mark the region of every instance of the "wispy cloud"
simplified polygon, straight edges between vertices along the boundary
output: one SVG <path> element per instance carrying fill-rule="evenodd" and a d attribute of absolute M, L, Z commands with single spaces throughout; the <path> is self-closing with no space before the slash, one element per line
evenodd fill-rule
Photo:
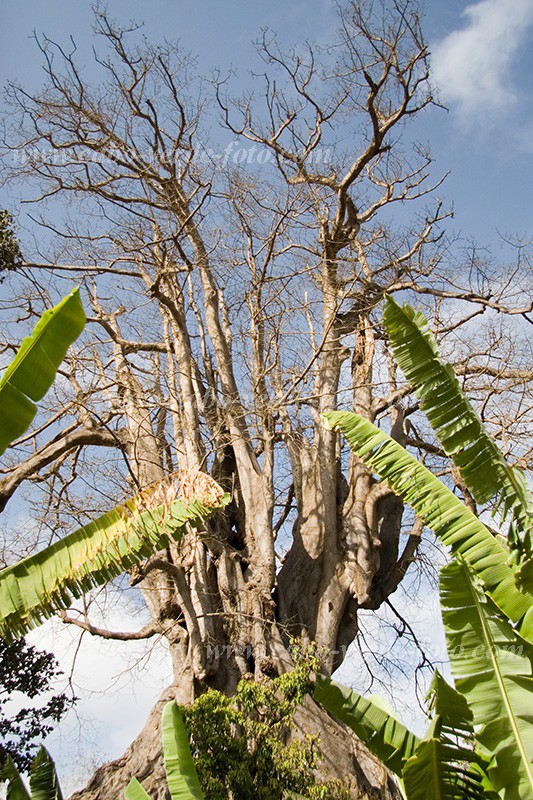
<path fill-rule="evenodd" d="M 433 77 L 438 86 L 443 102 L 455 106 L 459 112 L 463 122 L 468 123 L 481 119 L 485 122 L 511 108 L 516 101 L 518 80 L 514 70 L 514 57 L 527 38 L 533 25 L 533 3 L 529 0 L 482 0 L 465 8 L 463 15 L 467 20 L 467 26 L 452 32 L 432 47 Z"/>

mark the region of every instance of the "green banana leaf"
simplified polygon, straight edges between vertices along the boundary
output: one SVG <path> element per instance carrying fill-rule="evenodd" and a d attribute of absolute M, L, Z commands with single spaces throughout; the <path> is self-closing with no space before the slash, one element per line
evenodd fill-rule
<path fill-rule="evenodd" d="M 187 732 L 179 708 L 175 702 L 171 701 L 165 705 L 162 715 L 162 730 L 163 754 L 168 786 L 172 800 L 205 800 L 202 792 L 191 752 Z"/>
<path fill-rule="evenodd" d="M 438 670 L 435 670 L 426 700 L 428 704 L 428 710 L 434 714 L 440 716 L 443 724 L 465 738 L 473 738 L 473 716 L 465 697 L 447 682 Z"/>
<path fill-rule="evenodd" d="M 0 782 L 7 782 L 6 796 L 6 800 L 31 800 L 30 796 L 14 763 L 10 755 L 8 756 L 0 774 Z"/>
<path fill-rule="evenodd" d="M 491 763 L 486 772 L 503 800 L 523 800 L 533 797 L 533 710 L 531 703 L 533 692 L 533 648 L 518 637 L 509 623 L 502 618 L 495 606 L 477 584 L 475 576 L 464 562 L 456 561 L 445 566 L 441 572 L 441 605 L 449 656 L 457 690 L 464 695 L 472 712 L 478 742 Z"/>
<path fill-rule="evenodd" d="M 408 800 L 425 800 L 429 798 L 440 800 L 487 800 L 486 786 L 488 782 L 483 767 L 487 767 L 474 751 L 474 735 L 472 714 L 464 697 L 446 682 L 437 671 L 434 676 L 430 692 L 432 712 L 434 716 L 428 730 L 418 746 L 413 756 L 406 762 L 403 772 L 403 781 Z"/>
<path fill-rule="evenodd" d="M 528 489 L 523 473 L 508 464 L 491 436 L 487 433 L 481 420 L 464 394 L 452 367 L 441 359 L 436 342 L 424 316 L 406 304 L 401 306 L 388 296 L 383 318 L 394 357 L 421 402 L 421 406 L 446 454 L 454 460 L 475 500 L 482 504 L 496 498 L 504 519 L 509 520 L 509 544 L 521 551 L 524 559 L 533 557 L 533 499 Z"/>
<path fill-rule="evenodd" d="M 349 727 L 382 762 L 401 779 L 405 763 L 415 752 L 420 740 L 399 721 L 371 699 L 364 698 L 355 691 L 336 683 L 326 676 L 318 675 L 313 699 Z"/>
<path fill-rule="evenodd" d="M 406 763 L 403 774 L 403 781 L 406 794 L 408 800 L 465 800 L 487 800 L 480 776 L 465 768 L 457 760 L 462 755 L 453 744 L 443 740 L 441 733 L 441 719 L 436 716 L 416 752 Z"/>
<path fill-rule="evenodd" d="M 330 428 L 340 430 L 345 436 L 352 450 L 400 496 L 405 500 L 453 553 L 462 557 L 472 568 L 484 584 L 486 590 L 503 614 L 515 624 L 522 637 L 533 644 L 533 596 L 516 586 L 514 569 L 508 563 L 509 553 L 505 546 L 493 536 L 478 518 L 437 478 L 406 450 L 389 436 L 367 420 L 351 412 L 333 411 L 322 416 Z"/>
<path fill-rule="evenodd" d="M 30 781 L 31 797 L 28 792 L 20 775 L 11 757 L 7 758 L 0 776 L 0 782 L 7 782 L 6 800 L 63 800 L 53 760 L 45 748 L 41 746 L 30 767 Z"/>
<path fill-rule="evenodd" d="M 188 737 L 180 711 L 176 703 L 172 701 L 165 705 L 162 714 L 162 732 L 163 754 L 168 786 L 172 800 L 204 800 L 198 777 L 190 749 Z M 149 796 L 136 778 L 132 778 L 127 787 L 125 793 L 126 800 L 151 800 Z"/>
<path fill-rule="evenodd" d="M 210 503 L 194 500 L 187 503 L 180 499 L 140 512 L 135 498 L 110 511 L 36 554 L 0 571 L 0 636 L 7 638 L 20 637 L 58 611 L 69 606 L 73 600 L 94 587 L 104 584 L 166 545 L 169 539 L 177 540 L 185 534 L 187 524 L 197 525 L 229 502 L 229 495 L 224 495 L 220 500 Z"/>
<path fill-rule="evenodd" d="M 36 756 L 32 762 L 30 770 L 30 787 L 32 800 L 63 800 L 53 760 L 45 748 L 41 746 Z"/>
<path fill-rule="evenodd" d="M 52 384 L 59 366 L 64 358 L 68 348 L 78 337 L 85 326 L 86 319 L 79 295 L 79 289 L 75 289 L 57 305 L 45 313 L 36 325 L 31 336 L 24 339 L 16 356 L 6 369 L 0 380 L 0 455 L 4 452 L 8 445 L 24 433 L 31 423 L 37 411 L 36 402 L 42 399 Z"/>
<path fill-rule="evenodd" d="M 126 800 L 151 800 L 150 795 L 148 795 L 139 782 L 134 776 L 128 784 L 125 790 L 125 796 Z"/>

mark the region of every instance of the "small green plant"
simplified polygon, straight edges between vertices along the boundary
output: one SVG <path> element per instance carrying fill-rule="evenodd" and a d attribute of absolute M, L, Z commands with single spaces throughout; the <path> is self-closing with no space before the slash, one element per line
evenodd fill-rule
<path fill-rule="evenodd" d="M 319 667 L 315 656 L 304 653 L 294 670 L 272 679 L 265 678 L 259 682 L 248 680 L 241 681 L 234 696 L 230 698 L 220 692 L 211 690 L 198 698 L 192 706 L 181 709 L 189 735 L 192 752 L 206 800 L 226 800 L 231 796 L 242 800 L 280 800 L 291 792 L 316 800 L 340 800 L 350 795 L 337 781 L 318 783 L 314 773 L 319 765 L 318 737 L 308 736 L 290 741 L 296 709 L 312 689 L 311 673 Z"/>
<path fill-rule="evenodd" d="M 265 678 L 261 681 L 242 680 L 232 698 L 212 689 L 202 695 L 189 707 L 178 707 L 173 701 L 165 706 L 162 720 L 163 754 L 171 800 L 227 800 L 232 797 L 241 800 L 280 800 L 305 796 L 306 800 L 349 800 L 348 790 L 338 781 L 319 782 L 314 774 L 319 762 L 317 737 L 309 736 L 291 741 L 289 736 L 294 724 L 294 713 L 314 686 L 312 675 L 319 665 L 313 652 L 293 647 L 297 663 L 294 670 L 275 678 Z M 135 777 L 126 788 L 126 800 L 148 800 L 149 796 Z"/>

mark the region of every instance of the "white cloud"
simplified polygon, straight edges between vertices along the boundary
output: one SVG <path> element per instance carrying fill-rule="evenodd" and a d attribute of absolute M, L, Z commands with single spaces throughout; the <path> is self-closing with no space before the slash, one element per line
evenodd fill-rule
<path fill-rule="evenodd" d="M 74 709 L 69 712 L 45 742 L 56 763 L 64 796 L 84 785 L 96 767 L 110 759 L 119 757 L 143 727 L 149 712 L 161 693 L 172 681 L 172 670 L 168 650 L 163 643 L 154 640 L 123 642 L 102 639 L 85 634 L 79 642 L 79 630 L 53 619 L 28 635 L 28 640 L 36 646 L 54 653 L 64 674 L 54 691 L 64 691 L 66 678 L 72 673 L 73 689 L 79 699 Z M 106 626 L 113 630 L 136 630 L 146 622 L 146 610 L 131 602 L 126 593 L 113 595 L 104 615 L 95 610 L 90 615 L 94 624 Z"/>
<path fill-rule="evenodd" d="M 481 118 L 484 122 L 510 109 L 516 101 L 517 93 L 513 59 L 526 38 L 533 23 L 533 0 L 483 0 L 465 8 L 463 15 L 468 21 L 467 27 L 452 32 L 432 48 L 433 77 L 440 91 L 442 101 L 457 106 L 463 122 L 473 122 Z"/>

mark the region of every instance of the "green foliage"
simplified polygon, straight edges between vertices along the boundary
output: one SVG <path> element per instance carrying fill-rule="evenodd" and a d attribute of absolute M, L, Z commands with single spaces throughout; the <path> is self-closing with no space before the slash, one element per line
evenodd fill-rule
<path fill-rule="evenodd" d="M 533 500 L 527 487 L 523 473 L 507 463 L 492 437 L 487 433 L 481 420 L 462 390 L 452 367 L 440 358 L 436 342 L 424 316 L 406 304 L 400 306 L 388 296 L 383 317 L 394 357 L 421 402 L 421 408 L 425 413 L 445 453 L 452 458 L 476 501 L 483 504 L 496 499 L 496 510 L 500 510 L 502 519 L 509 522 L 509 543 L 518 553 L 523 563 L 533 557 Z"/>
<path fill-rule="evenodd" d="M 354 731 L 357 735 L 384 764 L 397 775 L 401 775 L 405 763 L 414 753 L 420 742 L 417 736 L 410 731 L 382 706 L 382 700 L 378 697 L 364 698 L 352 690 L 337 683 L 322 675 L 318 675 L 313 698 Z"/>
<path fill-rule="evenodd" d="M 7 783 L 6 792 L 6 800 L 31 800 L 30 796 L 20 775 L 12 759 L 9 755 L 0 774 L 0 781 Z"/>
<path fill-rule="evenodd" d="M 227 800 L 234 797 L 241 800 L 282 800 L 286 797 L 302 797 L 306 800 L 349 800 L 348 790 L 338 781 L 317 782 L 315 771 L 318 766 L 317 739 L 311 735 L 288 743 L 288 738 L 294 723 L 293 717 L 296 710 L 313 688 L 311 673 L 319 667 L 313 655 L 303 658 L 293 671 L 273 679 L 265 678 L 260 684 L 248 679 L 241 681 L 234 696 L 230 698 L 220 692 L 212 690 L 199 697 L 191 707 L 179 708 L 173 701 L 165 705 L 162 716 L 162 735 L 163 755 L 170 800 Z M 30 767 L 30 797 L 11 756 L 7 758 L 0 776 L 0 780 L 7 783 L 7 800 L 63 800 L 52 759 L 42 746 Z M 137 778 L 133 778 L 125 789 L 125 800 L 151 800 Z"/>
<path fill-rule="evenodd" d="M 18 241 L 13 229 L 13 220 L 10 214 L 5 210 L 0 210 L 0 273 L 4 270 L 13 270 L 22 264 L 22 258 Z M 3 279 L 0 279 L 1 283 Z"/>
<path fill-rule="evenodd" d="M 476 738 L 481 750 L 492 759 L 488 774 L 494 786 L 508 800 L 515 800 L 533 796 L 533 648 L 518 637 L 512 627 L 482 590 L 466 565 L 460 562 L 452 562 L 441 570 L 441 605 L 451 666 L 457 688 L 465 697 L 471 710 L 476 728 Z"/>
<path fill-rule="evenodd" d="M 211 690 L 199 697 L 191 707 L 181 709 L 189 735 L 193 755 L 203 792 L 206 800 L 228 800 L 231 796 L 243 800 L 280 800 L 291 792 L 302 795 L 311 800 L 343 800 L 349 796 L 346 789 L 338 782 L 317 783 L 314 773 L 319 761 L 316 738 L 311 736 L 287 743 L 293 724 L 294 711 L 311 689 L 311 670 L 316 668 L 316 663 L 311 660 L 300 663 L 295 670 L 273 679 L 266 678 L 259 682 L 245 680 L 241 681 L 234 696 L 230 698 L 220 692 Z"/>
<path fill-rule="evenodd" d="M 466 484 L 480 503 L 496 499 L 502 518 L 510 524 L 509 548 L 498 539 L 444 485 L 398 443 L 367 420 L 346 412 L 332 412 L 324 416 L 329 427 L 342 431 L 356 455 L 410 505 L 452 552 L 454 560 L 441 571 L 441 605 L 455 689 L 436 673 L 431 694 L 432 721 L 423 740 L 416 742 L 392 715 L 384 716 L 377 705 L 321 676 L 314 695 L 327 709 L 345 721 L 400 778 L 407 800 L 478 800 L 486 799 L 524 800 L 533 798 L 533 714 L 530 707 L 533 694 L 533 596 L 528 590 L 531 571 L 531 497 L 522 476 L 507 464 L 461 390 L 452 369 L 441 360 L 425 319 L 407 306 L 401 308 L 389 298 L 385 318 L 394 354 L 416 392 L 442 446 L 460 469 Z M 519 568 L 513 561 L 518 553 Z"/>
<path fill-rule="evenodd" d="M 293 671 L 273 679 L 266 678 L 258 684 L 252 680 L 241 680 L 234 697 L 230 698 L 220 692 L 211 690 L 199 697 L 191 707 L 179 708 L 174 701 L 165 705 L 162 716 L 162 734 L 163 754 L 170 800 L 226 800 L 237 797 L 241 800 L 282 800 L 287 797 L 302 797 L 306 800 L 348 800 L 349 792 L 339 781 L 317 782 L 314 772 L 318 766 L 317 739 L 311 735 L 288 743 L 288 737 L 294 725 L 294 712 L 313 688 L 311 673 L 319 667 L 316 659 L 312 656 L 301 660 Z M 30 767 L 30 796 L 13 761 L 9 755 L 0 776 L 7 785 L 7 800 L 62 800 L 53 760 L 42 746 Z M 151 800 L 149 796 L 137 779 L 133 777 L 125 791 L 125 800 Z"/>
<path fill-rule="evenodd" d="M 6 800 L 63 800 L 53 760 L 45 748 L 41 747 L 37 755 L 32 761 L 30 769 L 30 792 L 29 794 L 20 775 L 12 759 L 9 756 L 0 775 L 0 780 L 7 783 Z"/>
<path fill-rule="evenodd" d="M 333 411 L 323 416 L 327 425 L 342 432 L 353 451 L 401 497 L 405 500 L 444 543 L 450 547 L 453 555 L 461 557 L 472 568 L 499 609 L 515 625 L 520 633 L 529 643 L 533 643 L 533 595 L 517 586 L 515 569 L 509 562 L 509 551 L 464 504 L 461 500 L 410 453 L 383 431 L 365 419 L 351 412 Z"/>
<path fill-rule="evenodd" d="M 204 800 L 190 748 L 186 729 L 179 708 L 175 702 L 166 703 L 162 715 L 162 740 L 164 763 L 171 800 Z"/>
<path fill-rule="evenodd" d="M 31 335 L 24 339 L 14 359 L 8 366 L 0 379 L 0 455 L 4 452 L 8 445 L 25 432 L 31 423 L 37 411 L 36 402 L 42 399 L 52 384 L 60 365 L 66 354 L 68 348 L 78 337 L 85 326 L 86 319 L 79 295 L 79 290 L 75 289 L 56 306 L 46 312 L 37 323 Z"/>
<path fill-rule="evenodd" d="M 481 800 L 487 797 L 485 771 L 487 764 L 475 750 L 473 717 L 465 698 L 445 681 L 437 671 L 434 676 L 429 696 L 432 721 L 426 733 L 413 754 L 407 761 L 403 768 L 402 775 L 405 791 L 409 800 L 424 800 L 428 797 L 448 799 L 459 798 L 469 798 Z"/>
<path fill-rule="evenodd" d="M 0 639 L 0 765 L 5 762 L 7 755 L 11 756 L 18 769 L 25 771 L 29 769 L 35 750 L 34 741 L 50 733 L 74 701 L 63 693 L 52 696 L 38 704 L 42 695 L 50 694 L 51 683 L 56 676 L 61 674 L 53 654 L 41 651 L 21 640 L 10 643 Z M 15 693 L 24 698 L 24 707 L 10 713 L 10 701 Z M 30 705 L 26 705 L 27 700 L 33 701 Z"/>
<path fill-rule="evenodd" d="M 78 597 L 91 588 L 105 583 L 167 544 L 169 538 L 176 540 L 184 535 L 187 524 L 198 525 L 207 517 L 227 504 L 229 497 L 225 494 L 220 500 L 202 502 L 196 499 L 187 503 L 179 499 L 142 511 L 139 507 L 139 498 L 135 498 L 105 514 L 36 554 L 0 571 L 0 634 L 6 637 L 23 635 L 30 629 L 61 609 L 69 606 L 73 597 Z"/>
<path fill-rule="evenodd" d="M 420 739 L 403 725 L 386 707 L 385 701 L 379 697 L 364 698 L 355 691 L 336 683 L 326 676 L 318 675 L 314 699 L 350 728 L 366 745 L 397 777 L 408 800 L 433 800 L 438 797 L 447 800 L 481 800 L 488 797 L 486 790 L 485 759 L 473 750 L 474 738 L 472 715 L 464 698 L 450 686 L 436 673 L 431 692 L 431 705 L 432 721 L 424 737 Z"/>
<path fill-rule="evenodd" d="M 163 756 L 171 800 L 280 800 L 291 797 L 306 800 L 348 800 L 349 794 L 339 781 L 317 782 L 314 772 L 318 764 L 316 737 L 307 736 L 301 740 L 287 741 L 294 725 L 293 714 L 313 688 L 311 673 L 319 667 L 314 651 L 295 647 L 293 651 L 298 664 L 294 670 L 274 679 L 264 678 L 260 683 L 245 679 L 239 683 L 233 698 L 212 689 L 200 696 L 191 707 L 179 707 L 172 701 L 163 709 L 162 722 Z M 133 778 L 124 792 L 126 800 L 150 800 L 149 796 L 137 779 Z"/>
<path fill-rule="evenodd" d="M 150 796 L 142 787 L 142 786 L 134 776 L 127 785 L 125 792 L 125 800 L 151 800 Z"/>
<path fill-rule="evenodd" d="M 57 776 L 54 763 L 52 759 L 44 747 L 41 747 L 30 768 L 30 787 L 32 800 L 62 800 L 62 795 Z"/>

